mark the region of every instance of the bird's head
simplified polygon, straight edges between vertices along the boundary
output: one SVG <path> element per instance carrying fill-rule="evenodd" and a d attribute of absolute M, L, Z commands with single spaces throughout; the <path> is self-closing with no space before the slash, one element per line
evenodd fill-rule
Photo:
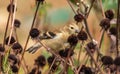
<path fill-rule="evenodd" d="M 80 31 L 79 26 L 77 24 L 73 23 L 72 23 L 68 25 L 68 30 L 70 34 L 73 34 L 81 32 Z"/>

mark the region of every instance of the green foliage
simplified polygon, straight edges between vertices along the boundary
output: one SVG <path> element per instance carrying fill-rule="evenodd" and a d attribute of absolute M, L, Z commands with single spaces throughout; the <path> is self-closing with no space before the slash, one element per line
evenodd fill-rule
<path fill-rule="evenodd" d="M 112 9 L 116 10 L 117 8 L 117 0 L 108 0 L 110 1 L 106 0 L 102 0 L 104 9 L 106 10 L 107 9 Z"/>
<path fill-rule="evenodd" d="M 70 74 L 74 74 L 73 70 L 72 70 L 70 66 L 68 69 L 68 72 L 66 73 Z"/>

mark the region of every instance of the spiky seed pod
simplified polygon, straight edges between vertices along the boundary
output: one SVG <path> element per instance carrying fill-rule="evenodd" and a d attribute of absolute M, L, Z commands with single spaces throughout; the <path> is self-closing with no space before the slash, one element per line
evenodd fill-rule
<path fill-rule="evenodd" d="M 36 2 L 42 3 L 46 0 L 36 0 Z"/>
<path fill-rule="evenodd" d="M 110 10 L 105 11 L 105 14 L 106 18 L 110 19 L 110 20 L 114 18 L 114 14 L 113 10 L 109 9 Z"/>
<path fill-rule="evenodd" d="M 110 20 L 106 18 L 104 19 L 102 19 L 100 23 L 100 25 L 103 29 L 108 30 L 109 27 L 110 29 Z"/>
<path fill-rule="evenodd" d="M 115 58 L 114 63 L 116 66 L 120 66 L 120 56 L 119 56 Z"/>
<path fill-rule="evenodd" d="M 7 7 L 7 11 L 10 13 L 11 11 L 13 14 L 15 6 L 14 4 L 11 5 L 10 3 Z"/>
<path fill-rule="evenodd" d="M 35 61 L 35 63 L 37 66 L 44 67 L 46 63 L 46 60 L 44 56 L 42 55 L 38 56 L 38 57 Z"/>
<path fill-rule="evenodd" d="M 37 69 L 38 68 L 33 68 L 29 74 L 36 74 Z M 41 73 L 40 69 L 39 72 L 37 74 L 41 74 Z"/>
<path fill-rule="evenodd" d="M 40 32 L 37 28 L 32 28 L 34 29 L 31 29 L 30 33 L 29 33 L 31 37 L 31 38 L 35 38 L 39 36 Z"/>
<path fill-rule="evenodd" d="M 113 63 L 113 58 L 110 56 L 103 56 L 101 59 L 101 60 L 104 66 L 105 65 L 112 65 Z"/>
<path fill-rule="evenodd" d="M 12 68 L 11 69 L 13 73 L 17 73 L 19 69 L 18 68 L 18 67 L 14 65 L 10 67 Z"/>
<path fill-rule="evenodd" d="M 49 56 L 47 60 L 49 65 L 51 65 L 53 61 L 55 58 L 55 56 L 50 56 L 50 58 Z"/>
<path fill-rule="evenodd" d="M 21 53 L 22 51 L 22 46 L 17 42 L 18 43 L 14 43 L 12 47 L 13 50 L 17 50 L 17 53 Z"/>
<path fill-rule="evenodd" d="M 29 74 L 35 74 L 35 73 L 37 69 L 38 68 L 33 68 Z"/>
<path fill-rule="evenodd" d="M 77 14 L 74 16 L 74 20 L 77 22 L 82 22 L 82 21 L 84 18 L 85 17 L 81 14 Z"/>
<path fill-rule="evenodd" d="M 71 56 L 75 53 L 74 52 L 73 50 L 70 52 L 70 51 L 71 49 L 67 48 L 59 51 L 59 55 L 62 57 L 66 57 L 64 58 L 68 57 L 68 54 L 69 54 L 70 57 Z M 69 53 L 69 51 L 70 53 L 70 54 Z"/>
<path fill-rule="evenodd" d="M 15 39 L 12 35 L 10 42 L 10 44 L 12 44 L 17 41 Z M 5 41 L 5 44 L 8 45 L 9 39 L 11 37 L 8 36 Z"/>
<path fill-rule="evenodd" d="M 81 41 L 87 40 L 88 37 L 86 32 L 82 30 L 82 31 L 79 32 L 77 36 L 79 40 L 83 40 Z"/>
<path fill-rule="evenodd" d="M 4 52 L 5 50 L 5 49 L 2 45 L 1 43 L 0 46 L 0 52 Z"/>
<path fill-rule="evenodd" d="M 15 19 L 14 24 L 15 27 L 18 28 L 20 27 L 21 23 L 18 19 Z"/>
<path fill-rule="evenodd" d="M 79 72 L 79 74 L 81 74 L 81 72 L 85 74 L 93 74 L 93 73 L 90 67 L 86 67 L 84 64 Z"/>
<path fill-rule="evenodd" d="M 11 54 L 8 56 L 8 58 L 9 62 L 13 61 L 13 64 L 16 64 L 18 61 L 17 57 L 15 55 Z"/>
<path fill-rule="evenodd" d="M 96 49 L 96 45 L 92 42 L 88 42 L 90 43 L 87 43 L 87 48 L 92 52 L 90 53 L 94 53 L 95 49 Z"/>
<path fill-rule="evenodd" d="M 110 34 L 117 36 L 115 35 L 117 35 L 117 31 L 116 27 L 111 27 L 109 30 Z"/>
<path fill-rule="evenodd" d="M 69 42 L 71 46 L 73 46 L 77 44 L 78 43 L 78 39 L 76 35 L 73 34 L 69 36 L 67 41 Z"/>

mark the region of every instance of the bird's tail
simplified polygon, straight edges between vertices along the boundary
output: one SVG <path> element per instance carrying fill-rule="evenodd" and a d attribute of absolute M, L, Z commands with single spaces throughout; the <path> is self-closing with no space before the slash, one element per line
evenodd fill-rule
<path fill-rule="evenodd" d="M 30 47 L 25 51 L 31 53 L 32 53 L 32 54 L 36 52 L 38 49 L 42 47 L 43 46 L 39 44 L 41 43 L 36 43 Z"/>

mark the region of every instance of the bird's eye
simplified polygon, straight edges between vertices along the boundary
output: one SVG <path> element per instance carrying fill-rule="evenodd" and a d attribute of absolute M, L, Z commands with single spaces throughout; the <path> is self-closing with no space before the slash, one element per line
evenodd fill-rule
<path fill-rule="evenodd" d="M 74 29 L 72 26 L 71 29 Z"/>

